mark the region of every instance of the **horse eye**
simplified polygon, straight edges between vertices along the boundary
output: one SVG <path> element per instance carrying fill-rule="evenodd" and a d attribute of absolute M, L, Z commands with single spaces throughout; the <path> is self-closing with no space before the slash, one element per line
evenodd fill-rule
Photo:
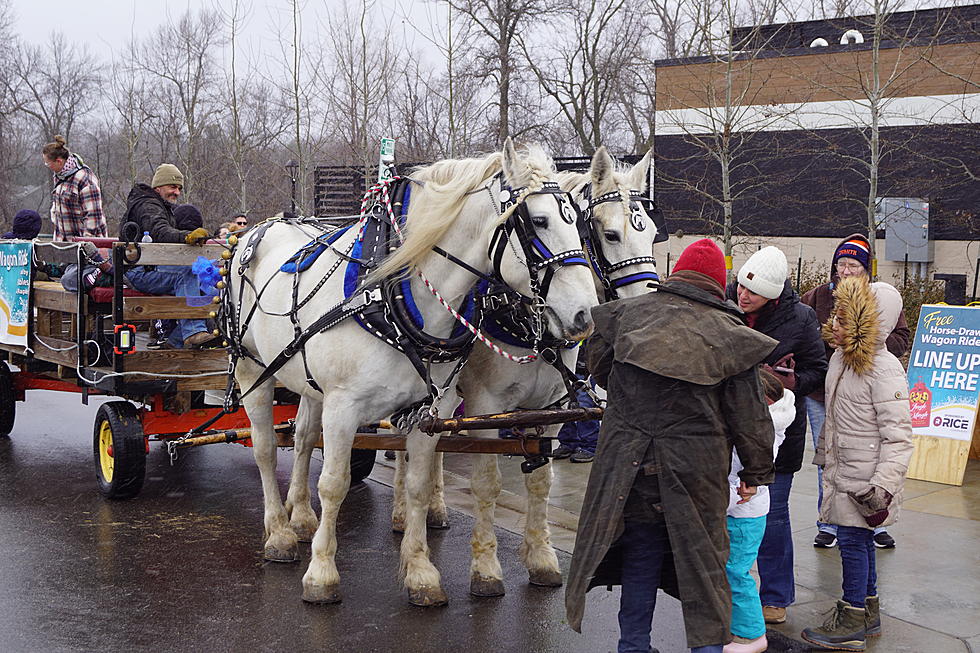
<path fill-rule="evenodd" d="M 605 230 L 603 233 L 604 238 L 609 242 L 615 243 L 620 241 L 620 236 L 618 232 L 611 230 Z"/>
<path fill-rule="evenodd" d="M 531 217 L 531 221 L 534 226 L 543 228 L 547 228 L 548 224 L 548 220 L 547 216 L 541 215 L 535 215 Z"/>

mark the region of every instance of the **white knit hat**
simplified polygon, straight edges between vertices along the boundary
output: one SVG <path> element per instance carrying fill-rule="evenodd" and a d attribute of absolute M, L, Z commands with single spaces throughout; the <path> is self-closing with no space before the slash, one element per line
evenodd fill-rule
<path fill-rule="evenodd" d="M 737 278 L 739 284 L 756 294 L 769 299 L 777 299 L 781 294 L 788 275 L 788 264 L 785 256 L 781 250 L 774 246 L 767 246 L 754 253 L 739 270 Z"/>

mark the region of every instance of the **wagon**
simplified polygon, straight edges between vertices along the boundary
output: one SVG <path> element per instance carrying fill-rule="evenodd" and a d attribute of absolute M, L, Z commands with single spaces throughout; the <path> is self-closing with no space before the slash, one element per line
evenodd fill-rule
<path fill-rule="evenodd" d="M 127 243 L 108 239 L 76 239 L 71 242 L 0 242 L 0 257 L 7 274 L 0 290 L 1 326 L 7 327 L 0 339 L 0 435 L 9 435 L 13 428 L 17 401 L 25 401 L 27 390 L 38 389 L 76 393 L 86 406 L 91 395 L 118 398 L 101 404 L 95 414 L 92 441 L 94 469 L 99 490 L 110 499 L 134 497 L 142 488 L 150 442 L 164 443 L 173 461 L 181 449 L 215 443 L 251 445 L 248 419 L 243 409 L 225 412 L 220 404 L 229 383 L 229 352 L 224 348 L 198 350 L 148 349 L 148 326 L 158 319 L 213 318 L 213 305 L 192 305 L 183 297 L 144 295 L 124 287 L 124 270 L 135 265 L 191 265 L 200 255 L 215 261 L 228 256 L 228 246 L 212 241 L 202 246 L 156 243 Z M 420 426 L 429 433 L 448 432 L 440 437 L 438 451 L 523 455 L 525 472 L 546 463 L 551 441 L 531 429 L 518 439 L 480 439 L 458 434 L 463 429 L 550 424 L 599 417 L 593 408 L 562 411 L 536 411 L 444 420 L 428 419 Z M 111 253 L 114 272 L 111 285 L 84 292 L 67 292 L 59 281 L 40 280 L 38 272 L 56 265 L 77 264 L 77 287 L 81 287 L 84 267 L 83 240 L 88 240 Z M 392 425 L 383 422 L 362 428 L 355 438 L 351 462 L 352 482 L 365 479 L 373 469 L 377 449 L 405 450 L 405 438 L 395 433 L 379 433 Z M 291 447 L 298 397 L 278 387 L 274 415 L 279 446 Z M 22 301 L 20 325 L 12 305 L 19 295 Z"/>

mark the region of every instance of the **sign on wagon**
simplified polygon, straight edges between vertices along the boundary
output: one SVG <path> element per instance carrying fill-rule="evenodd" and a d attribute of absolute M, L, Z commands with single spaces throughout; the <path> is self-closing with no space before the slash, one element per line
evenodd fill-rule
<path fill-rule="evenodd" d="M 2 242 L 0 246 L 0 342 L 27 347 L 29 304 L 31 281 L 31 262 L 32 242 Z"/>

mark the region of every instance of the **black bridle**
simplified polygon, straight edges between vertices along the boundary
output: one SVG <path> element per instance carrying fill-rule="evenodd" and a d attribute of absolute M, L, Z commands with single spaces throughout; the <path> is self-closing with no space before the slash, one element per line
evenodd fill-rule
<path fill-rule="evenodd" d="M 595 210 L 599 205 L 610 202 L 622 202 L 623 198 L 618 190 L 593 198 L 591 196 L 591 184 L 586 184 L 580 192 L 588 204 L 580 213 L 579 231 L 592 268 L 602 284 L 606 295 L 606 301 L 619 299 L 618 289 L 636 283 L 659 283 L 659 277 L 656 271 L 642 271 L 613 278 L 613 274 L 628 267 L 648 263 L 656 266 L 655 256 L 639 256 L 612 263 L 606 256 L 601 245 L 601 235 L 595 216 Z M 630 224 L 635 230 L 642 232 L 647 228 L 646 222 L 647 212 L 642 205 L 643 201 L 652 203 L 651 198 L 644 196 L 639 190 L 630 190 L 629 196 Z"/>
<path fill-rule="evenodd" d="M 490 241 L 488 254 L 493 266 L 493 274 L 498 283 L 505 283 L 500 266 L 512 234 L 516 236 L 523 255 L 523 262 L 527 265 L 532 293 L 535 299 L 546 300 L 555 272 L 562 267 L 575 265 L 590 266 L 584 249 L 573 249 L 554 254 L 538 235 L 529 213 L 526 200 L 532 195 L 549 195 L 557 202 L 562 220 L 567 224 L 576 224 L 580 219 L 579 212 L 570 195 L 555 182 L 545 181 L 541 188 L 525 193 L 526 188 L 510 189 L 498 179 L 500 186 L 500 197 L 493 199 L 495 203 L 499 201 L 498 210 L 501 214 L 522 198 L 506 220 L 498 225 Z M 538 277 L 543 270 L 543 278 Z"/>

